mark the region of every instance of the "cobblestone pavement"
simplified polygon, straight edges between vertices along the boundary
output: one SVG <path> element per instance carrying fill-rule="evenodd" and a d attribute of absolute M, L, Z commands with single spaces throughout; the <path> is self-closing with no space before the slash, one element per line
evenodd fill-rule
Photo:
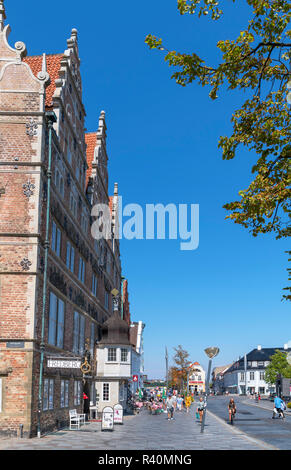
<path fill-rule="evenodd" d="M 87 424 L 75 431 L 64 430 L 45 436 L 40 439 L 0 439 L 0 449 L 5 450 L 114 450 L 245 450 L 260 450 L 272 449 L 272 447 L 248 437 L 240 431 L 229 427 L 211 413 L 207 412 L 205 429 L 203 434 L 200 433 L 200 424 L 194 417 L 195 410 L 193 405 L 188 415 L 185 411 L 175 413 L 174 420 L 168 422 L 166 414 L 156 415 L 150 415 L 145 409 L 138 415 L 125 417 L 123 425 L 116 425 L 113 432 L 101 432 L 101 423 L 96 422 Z"/>

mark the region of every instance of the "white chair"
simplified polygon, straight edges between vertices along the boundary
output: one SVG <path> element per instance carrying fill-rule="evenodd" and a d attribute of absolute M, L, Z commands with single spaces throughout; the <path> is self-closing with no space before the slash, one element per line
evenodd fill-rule
<path fill-rule="evenodd" d="M 80 429 L 80 421 L 81 421 L 80 417 L 77 413 L 76 409 L 72 409 L 74 410 L 69 410 L 70 424 L 70 430 L 74 428 L 75 426 L 78 429 Z"/>
<path fill-rule="evenodd" d="M 77 416 L 78 416 L 80 420 L 80 424 L 85 424 L 86 418 L 86 414 L 78 414 L 77 412 Z"/>

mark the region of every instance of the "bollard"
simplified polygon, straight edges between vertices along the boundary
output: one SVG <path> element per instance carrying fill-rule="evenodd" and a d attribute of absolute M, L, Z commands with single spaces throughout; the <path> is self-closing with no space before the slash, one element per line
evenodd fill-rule
<path fill-rule="evenodd" d="M 23 424 L 20 424 L 19 427 L 19 435 L 22 440 L 23 437 Z"/>

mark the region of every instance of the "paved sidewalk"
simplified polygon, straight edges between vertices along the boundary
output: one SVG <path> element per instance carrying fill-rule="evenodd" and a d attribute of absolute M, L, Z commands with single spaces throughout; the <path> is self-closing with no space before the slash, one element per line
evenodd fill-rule
<path fill-rule="evenodd" d="M 243 433 L 228 425 L 211 413 L 207 412 L 205 429 L 203 434 L 200 433 L 200 423 L 193 417 L 195 410 L 193 405 L 189 414 L 184 411 L 175 413 L 174 420 L 168 422 L 166 414 L 156 415 L 151 415 L 144 409 L 139 415 L 126 417 L 123 425 L 116 425 L 113 432 L 102 432 L 100 423 L 90 423 L 85 425 L 79 430 L 72 431 L 64 430 L 46 436 L 40 439 L 0 439 L 0 450 L 7 450 L 138 450 L 253 450 L 272 449 L 272 447 L 248 437 Z"/>

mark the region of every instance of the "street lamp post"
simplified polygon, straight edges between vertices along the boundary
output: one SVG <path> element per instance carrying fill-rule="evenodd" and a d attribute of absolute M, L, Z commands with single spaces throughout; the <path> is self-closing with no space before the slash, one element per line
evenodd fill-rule
<path fill-rule="evenodd" d="M 211 367 L 212 363 L 212 359 L 217 356 L 219 352 L 219 348 L 217 347 L 210 347 L 204 350 L 206 354 L 209 358 L 208 370 L 206 384 L 206 388 L 204 400 L 205 402 L 205 407 L 203 411 L 201 426 L 201 433 L 205 432 L 204 431 L 205 421 L 206 417 L 207 397 L 209 393 L 209 386 Z"/>

